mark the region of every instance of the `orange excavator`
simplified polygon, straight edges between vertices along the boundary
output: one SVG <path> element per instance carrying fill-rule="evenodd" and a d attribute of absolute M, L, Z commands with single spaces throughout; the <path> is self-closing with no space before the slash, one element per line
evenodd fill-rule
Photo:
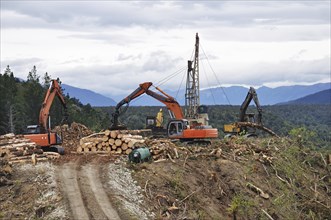
<path fill-rule="evenodd" d="M 51 132 L 50 125 L 49 113 L 50 109 L 56 95 L 58 97 L 61 103 L 64 108 L 64 116 L 63 121 L 67 121 L 68 117 L 67 111 L 66 104 L 61 88 L 57 80 L 52 79 L 50 85 L 50 86 L 46 93 L 40 112 L 39 117 L 39 125 L 28 125 L 27 130 L 24 135 L 24 137 L 29 139 L 34 142 L 38 145 L 42 147 L 46 151 L 56 151 L 62 154 L 64 153 L 63 147 L 58 146 L 63 143 L 60 137 L 56 132 Z"/>
<path fill-rule="evenodd" d="M 128 96 L 121 101 L 116 105 L 115 111 L 112 116 L 112 123 L 111 130 L 125 129 L 125 127 L 119 123 L 119 116 L 125 112 L 127 108 L 122 109 L 122 106 L 126 104 L 127 106 L 134 99 L 145 93 L 150 96 L 154 98 L 164 104 L 165 104 L 169 111 L 171 120 L 168 122 L 167 129 L 167 137 L 174 139 L 179 139 L 183 141 L 202 140 L 202 139 L 217 138 L 218 136 L 218 130 L 209 126 L 204 125 L 196 123 L 191 123 L 185 118 L 181 108 L 178 102 L 172 97 L 157 87 L 155 87 L 161 94 L 155 92 L 149 89 L 153 84 L 150 82 L 147 82 L 140 84 L 138 88 Z"/>

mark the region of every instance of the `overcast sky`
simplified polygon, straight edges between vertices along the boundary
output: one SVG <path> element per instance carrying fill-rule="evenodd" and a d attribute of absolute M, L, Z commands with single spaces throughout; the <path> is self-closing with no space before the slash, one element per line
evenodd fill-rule
<path fill-rule="evenodd" d="M 304 84 L 311 84 L 319 82 L 330 82 L 330 1 L 171 1 L 5 1 L 1 1 L 1 73 L 9 65 L 16 76 L 24 79 L 35 64 L 39 74 L 49 73 L 53 78 L 60 77 L 62 82 L 70 85 L 93 90 L 108 96 L 117 95 L 127 95 L 142 82 L 151 81 L 157 84 L 167 76 L 179 72 L 175 76 L 160 88 L 178 90 L 186 70 L 187 60 L 191 58 L 194 47 L 195 33 L 199 33 L 201 43 L 200 54 L 200 77 L 201 87 L 236 85 L 259 86 L 264 85 L 272 87 L 281 85 Z"/>

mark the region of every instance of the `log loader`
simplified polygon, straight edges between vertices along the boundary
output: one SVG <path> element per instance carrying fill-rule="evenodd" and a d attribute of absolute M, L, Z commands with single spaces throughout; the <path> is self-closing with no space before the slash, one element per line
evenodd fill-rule
<path fill-rule="evenodd" d="M 256 128 L 264 131 L 272 135 L 273 136 L 277 136 L 274 132 L 267 128 L 263 126 L 262 119 L 262 110 L 256 91 L 253 87 L 250 87 L 245 99 L 242 104 L 240 108 L 238 121 L 232 124 L 228 124 L 224 125 L 224 132 L 226 135 L 226 137 L 228 137 L 242 133 L 243 134 L 247 137 L 255 137 L 257 136 L 256 132 Z M 257 114 L 252 113 L 248 113 L 246 112 L 250 103 L 253 100 L 256 106 L 257 110 Z"/>
<path fill-rule="evenodd" d="M 112 130 L 125 129 L 125 126 L 119 123 L 119 116 L 123 114 L 126 110 L 130 102 L 134 99 L 145 93 L 155 99 L 166 105 L 170 115 L 171 120 L 168 122 L 167 129 L 167 136 L 172 139 L 178 139 L 182 141 L 205 140 L 203 139 L 218 138 L 218 130 L 210 126 L 202 125 L 198 123 L 190 123 L 190 121 L 184 118 L 184 115 L 180 106 L 178 102 L 174 98 L 167 94 L 159 88 L 155 87 L 161 94 L 154 92 L 150 88 L 153 84 L 150 82 L 146 82 L 141 84 L 140 84 L 138 88 L 128 96 L 118 103 L 115 108 L 115 111 L 112 115 L 112 126 L 109 128 Z M 126 104 L 126 108 L 122 107 Z"/>
<path fill-rule="evenodd" d="M 62 144 L 62 141 L 60 137 L 57 133 L 51 131 L 50 121 L 49 114 L 50 109 L 56 95 L 58 97 L 64 109 L 64 117 L 62 121 L 67 121 L 68 117 L 66 103 L 60 86 L 58 82 L 58 78 L 57 80 L 51 80 L 49 88 L 46 93 L 39 115 L 39 125 L 28 125 L 24 137 L 29 139 L 34 142 L 38 145 L 42 147 L 46 151 L 56 151 L 63 155 L 64 149 L 58 145 Z"/>

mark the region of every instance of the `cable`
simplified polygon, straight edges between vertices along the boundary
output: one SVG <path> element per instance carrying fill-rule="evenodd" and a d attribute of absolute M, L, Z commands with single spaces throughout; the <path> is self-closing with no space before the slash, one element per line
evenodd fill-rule
<path fill-rule="evenodd" d="M 205 70 L 204 63 L 200 61 L 202 61 L 202 59 L 200 60 L 199 58 L 199 60 L 202 65 L 202 67 L 205 73 L 205 75 L 207 82 L 209 88 L 211 87 L 207 76 L 207 72 Z M 212 91 L 211 90 L 210 88 L 209 90 L 210 92 L 211 93 L 214 104 L 215 106 L 216 104 L 215 98 Z"/>
<path fill-rule="evenodd" d="M 180 85 L 176 94 L 175 98 L 176 100 L 179 93 L 181 87 L 184 79 L 186 75 L 185 72 L 185 70 L 180 84 Z"/>
<path fill-rule="evenodd" d="M 186 69 L 185 65 L 184 67 L 182 67 L 178 70 L 171 74 L 170 74 L 155 84 L 157 84 L 157 87 L 164 84 L 165 83 L 180 73 L 185 69 Z"/>
<path fill-rule="evenodd" d="M 231 106 L 231 104 L 227 95 L 225 92 L 224 88 L 222 87 L 219 80 L 218 79 L 216 74 L 211 65 L 209 61 L 209 59 L 206 54 L 203 48 L 201 43 L 200 42 L 201 48 L 206 58 L 210 68 L 212 71 L 216 79 L 218 84 L 219 84 L 219 86 L 222 90 L 230 106 Z"/>

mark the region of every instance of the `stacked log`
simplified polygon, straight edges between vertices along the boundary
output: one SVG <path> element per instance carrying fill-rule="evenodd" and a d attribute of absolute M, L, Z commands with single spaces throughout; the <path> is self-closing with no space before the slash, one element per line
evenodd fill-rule
<path fill-rule="evenodd" d="M 144 146 L 145 139 L 141 135 L 137 135 L 141 132 L 138 130 L 108 130 L 101 132 L 92 134 L 86 137 L 80 139 L 80 145 L 77 149 L 78 154 L 84 152 L 102 153 L 125 154 L 127 155 L 131 153 L 133 149 L 139 147 Z"/>
<path fill-rule="evenodd" d="M 8 161 L 9 164 L 31 162 L 35 164 L 38 161 L 44 161 L 50 159 L 58 158 L 61 156 L 57 153 L 51 152 L 44 152 L 41 147 L 36 145 L 36 143 L 32 142 L 28 139 L 27 139 L 22 135 L 15 135 L 11 133 L 4 135 L 0 136 L 0 157 Z"/>

